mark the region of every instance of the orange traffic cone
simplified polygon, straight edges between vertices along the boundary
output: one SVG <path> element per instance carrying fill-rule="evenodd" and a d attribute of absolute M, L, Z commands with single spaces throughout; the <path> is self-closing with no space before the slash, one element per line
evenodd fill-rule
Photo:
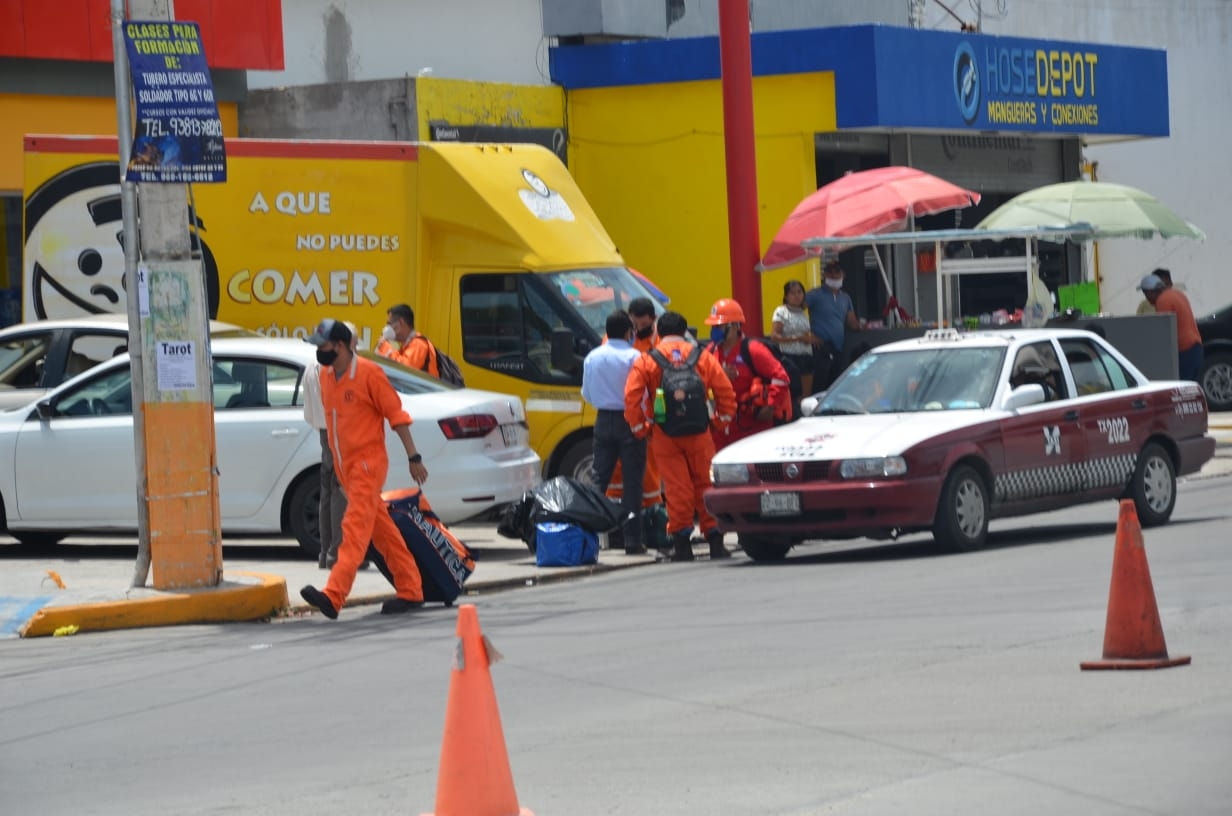
<path fill-rule="evenodd" d="M 448 698 L 434 814 L 424 816 L 533 816 L 530 810 L 519 808 L 489 666 L 500 658 L 480 629 L 476 608 L 472 603 L 459 606 L 455 659 Z"/>
<path fill-rule="evenodd" d="M 1120 505 L 1102 660 L 1080 663 L 1082 670 L 1125 669 L 1156 669 L 1188 664 L 1192 661 L 1189 656 L 1170 658 L 1167 651 L 1145 553 L 1141 530 L 1133 501 L 1125 498 Z"/>

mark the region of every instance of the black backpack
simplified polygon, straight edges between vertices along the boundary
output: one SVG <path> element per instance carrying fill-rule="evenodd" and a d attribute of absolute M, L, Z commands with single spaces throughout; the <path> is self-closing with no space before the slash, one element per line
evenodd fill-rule
<path fill-rule="evenodd" d="M 788 376 L 790 393 L 793 404 L 798 403 L 801 398 L 803 389 L 801 372 L 795 362 L 784 356 L 776 344 L 766 342 L 762 340 L 756 340 L 759 344 L 767 348 L 780 363 L 783 367 Z M 764 375 L 756 369 L 753 357 L 749 350 L 750 338 L 746 337 L 742 340 L 741 354 L 755 376 L 768 383 L 772 378 Z"/>
<path fill-rule="evenodd" d="M 664 409 L 660 427 L 668 436 L 675 437 L 694 435 L 708 431 L 710 419 L 706 385 L 697 371 L 697 364 L 703 349 L 696 344 L 682 364 L 674 365 L 657 349 L 652 349 L 649 354 L 662 371 L 660 386 L 662 392 Z"/>
<path fill-rule="evenodd" d="M 464 378 L 456 362 L 437 347 L 432 342 L 422 335 L 417 335 L 429 344 L 431 351 L 436 357 L 438 372 L 438 380 L 460 387 L 465 387 Z M 427 372 L 429 368 L 430 357 L 426 357 L 424 365 L 421 370 Z"/>

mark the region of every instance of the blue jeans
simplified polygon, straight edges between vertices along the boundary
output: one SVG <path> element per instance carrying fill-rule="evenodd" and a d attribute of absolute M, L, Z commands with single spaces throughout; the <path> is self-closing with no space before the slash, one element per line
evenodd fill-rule
<path fill-rule="evenodd" d="M 1198 343 L 1187 349 L 1178 353 L 1179 379 L 1184 380 L 1199 382 L 1204 361 L 1204 352 L 1202 343 Z"/>

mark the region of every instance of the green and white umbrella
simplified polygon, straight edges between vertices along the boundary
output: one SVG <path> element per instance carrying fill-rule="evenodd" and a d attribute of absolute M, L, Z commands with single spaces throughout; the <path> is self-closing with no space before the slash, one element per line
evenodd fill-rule
<path fill-rule="evenodd" d="M 1089 224 L 1096 239 L 1121 237 L 1150 238 L 1156 237 L 1205 239 L 1205 235 L 1199 228 L 1186 221 L 1154 197 L 1136 188 L 1107 182 L 1074 181 L 1049 185 L 1022 193 L 999 207 L 976 225 L 976 229 L 1060 228 L 1080 224 Z"/>

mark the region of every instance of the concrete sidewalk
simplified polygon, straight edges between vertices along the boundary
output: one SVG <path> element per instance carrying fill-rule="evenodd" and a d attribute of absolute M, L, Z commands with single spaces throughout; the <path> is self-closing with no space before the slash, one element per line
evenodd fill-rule
<path fill-rule="evenodd" d="M 0 575 L 0 635 L 30 637 L 112 629 L 199 623 L 250 621 L 315 611 L 300 599 L 299 589 L 308 583 L 322 588 L 329 574 L 310 559 L 297 560 L 293 547 L 287 547 L 288 558 L 256 560 L 239 548 L 224 553 L 224 580 L 218 587 L 180 591 L 162 591 L 147 587 L 130 589 L 134 563 L 114 559 L 66 560 L 54 551 L 6 560 Z M 601 550 L 598 564 L 575 567 L 540 568 L 524 543 L 497 535 L 494 525 L 454 525 L 449 529 L 478 553 L 476 568 L 459 600 L 487 593 L 655 563 L 654 555 L 630 556 L 619 550 Z M 392 585 L 373 567 L 358 574 L 346 607 L 379 603 L 394 597 Z M 117 544 L 132 543 L 132 538 L 115 539 Z"/>

